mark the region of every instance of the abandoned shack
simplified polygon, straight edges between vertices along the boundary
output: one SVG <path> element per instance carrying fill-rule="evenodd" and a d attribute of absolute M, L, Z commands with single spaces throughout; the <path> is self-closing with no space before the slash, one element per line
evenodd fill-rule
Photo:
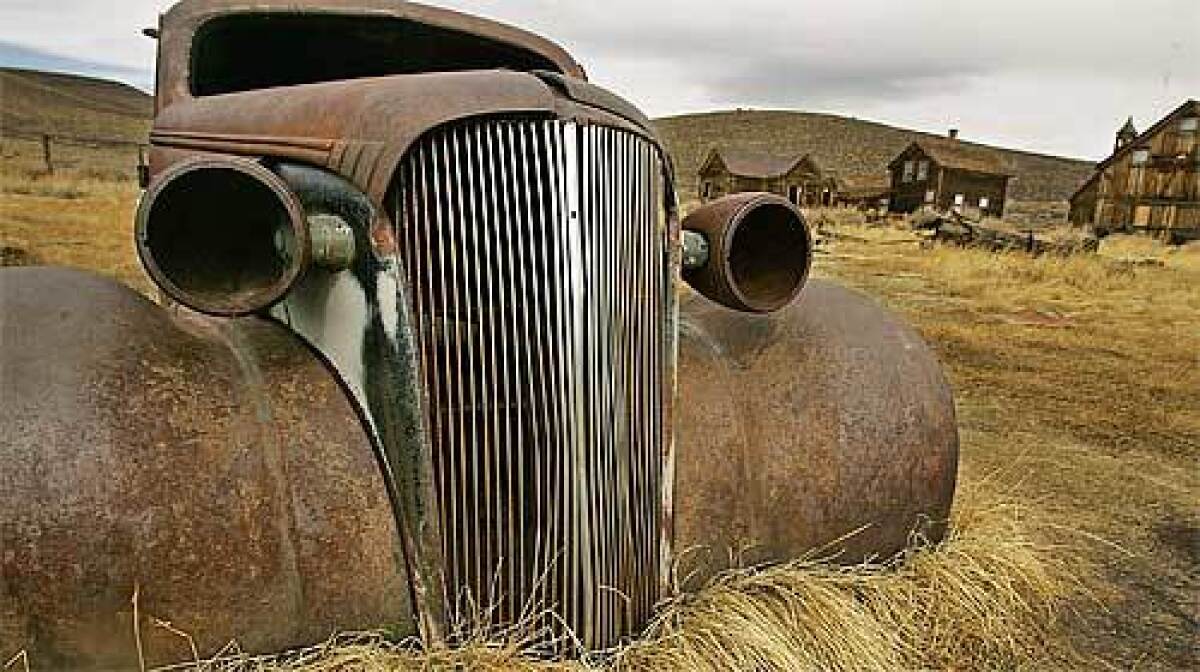
<path fill-rule="evenodd" d="M 835 205 L 858 208 L 864 210 L 887 210 L 891 188 L 890 176 L 886 173 L 838 176 L 835 179 Z"/>
<path fill-rule="evenodd" d="M 836 185 L 807 154 L 781 156 L 761 153 L 713 149 L 702 164 L 699 173 L 699 197 L 705 202 L 733 193 L 751 191 L 768 191 L 784 197 L 799 206 L 832 205 L 836 194 Z"/>
<path fill-rule="evenodd" d="M 1069 222 L 1080 225 L 1090 224 L 1101 234 L 1122 231 L 1140 231 L 1160 235 L 1175 242 L 1200 239 L 1200 105 L 1194 99 L 1185 102 L 1141 134 L 1137 133 L 1130 118 L 1117 133 L 1113 153 L 1097 165 L 1096 170 L 1070 197 Z"/>
<path fill-rule="evenodd" d="M 999 217 L 1003 215 L 1011 171 L 1002 162 L 995 151 L 958 140 L 956 131 L 952 130 L 947 138 L 929 138 L 913 142 L 891 161 L 888 167 L 891 175 L 890 212 L 910 213 L 926 205 L 942 210 L 955 210 L 978 215 Z"/>

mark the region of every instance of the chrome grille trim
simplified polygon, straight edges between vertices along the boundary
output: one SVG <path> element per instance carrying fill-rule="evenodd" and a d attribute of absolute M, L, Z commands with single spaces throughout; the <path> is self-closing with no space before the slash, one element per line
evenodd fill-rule
<path fill-rule="evenodd" d="M 653 143 L 626 131 L 557 120 L 480 120 L 437 129 L 413 147 L 400 169 L 393 208 L 410 285 L 427 399 L 435 485 L 449 606 L 461 622 L 482 616 L 488 625 L 509 625 L 523 620 L 561 636 L 567 628 L 587 648 L 606 648 L 643 625 L 660 592 L 664 383 L 672 282 L 661 165 Z"/>

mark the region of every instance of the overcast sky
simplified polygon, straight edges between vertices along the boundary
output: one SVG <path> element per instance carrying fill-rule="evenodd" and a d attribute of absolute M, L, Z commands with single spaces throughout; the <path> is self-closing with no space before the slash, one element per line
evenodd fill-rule
<path fill-rule="evenodd" d="M 596 82 L 626 96 L 653 116 L 736 107 L 825 111 L 934 132 L 957 126 L 965 139 L 1096 160 L 1108 154 L 1116 128 L 1132 114 L 1140 130 L 1187 98 L 1200 98 L 1200 0 L 1004 0 L 1000 2 L 940 0 L 444 0 L 443 5 L 511 22 L 551 37 L 572 52 Z M 0 63 L 108 76 L 149 89 L 153 64 L 153 42 L 139 34 L 171 0 L 0 0 Z"/>

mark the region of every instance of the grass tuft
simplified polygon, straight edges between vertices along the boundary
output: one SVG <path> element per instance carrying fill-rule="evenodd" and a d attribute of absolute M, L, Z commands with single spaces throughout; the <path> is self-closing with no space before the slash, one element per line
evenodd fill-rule
<path fill-rule="evenodd" d="M 506 641 L 476 636 L 454 650 L 425 651 L 416 640 L 394 643 L 379 634 L 350 635 L 298 653 L 269 657 L 230 655 L 171 669 L 222 672 L 326 672 L 330 671 L 397 672 L 411 670 L 577 671 L 602 669 L 627 672 L 761 670 L 779 672 L 941 669 L 1015 669 L 1077 660 L 1059 630 L 1060 616 L 1086 595 L 1090 570 L 1070 548 L 1040 541 L 1053 530 L 1035 514 L 1035 509 L 981 486 L 961 493 L 948 538 L 937 545 L 915 538 L 909 550 L 887 563 L 844 568 L 816 558 L 777 566 L 746 569 L 722 574 L 698 593 L 682 596 L 666 604 L 641 638 L 599 660 L 580 662 L 544 662 L 530 654 L 529 641 L 518 636 Z"/>
<path fill-rule="evenodd" d="M 617 668 L 635 670 L 820 670 L 1007 669 L 1065 661 L 1075 657 L 1058 629 L 1060 615 L 1086 594 L 1091 570 L 1069 549 L 1039 541 L 1046 526 L 1029 507 L 979 487 L 961 492 L 947 540 L 935 545 L 916 538 L 908 550 L 887 564 L 843 568 L 813 560 L 725 575 L 701 592 L 670 605 L 651 628 L 648 637 L 624 650 Z"/>

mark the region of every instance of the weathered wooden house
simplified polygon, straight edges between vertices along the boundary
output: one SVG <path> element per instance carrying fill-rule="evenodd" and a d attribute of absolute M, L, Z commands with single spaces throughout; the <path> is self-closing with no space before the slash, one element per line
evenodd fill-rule
<path fill-rule="evenodd" d="M 995 151 L 979 146 L 961 142 L 954 130 L 949 137 L 923 139 L 912 143 L 890 162 L 891 184 L 889 207 L 890 212 L 911 213 L 926 204 L 944 210 L 954 209 L 975 214 L 999 217 L 1003 215 L 1011 171 L 1001 160 Z"/>
<path fill-rule="evenodd" d="M 827 176 L 808 154 L 776 155 L 719 149 L 712 149 L 702 164 L 699 173 L 699 195 L 702 201 L 708 201 L 732 193 L 751 191 L 765 191 L 777 194 L 800 206 L 832 205 L 836 192 L 836 185 L 832 177 Z"/>
<path fill-rule="evenodd" d="M 1131 119 L 1118 131 L 1113 154 L 1097 165 L 1095 173 L 1070 197 L 1069 221 L 1076 224 L 1091 224 L 1100 234 L 1118 231 L 1141 231 L 1158 234 L 1176 241 L 1200 239 L 1200 114 L 1200 103 L 1193 99 L 1185 102 L 1141 134 L 1136 132 Z"/>

